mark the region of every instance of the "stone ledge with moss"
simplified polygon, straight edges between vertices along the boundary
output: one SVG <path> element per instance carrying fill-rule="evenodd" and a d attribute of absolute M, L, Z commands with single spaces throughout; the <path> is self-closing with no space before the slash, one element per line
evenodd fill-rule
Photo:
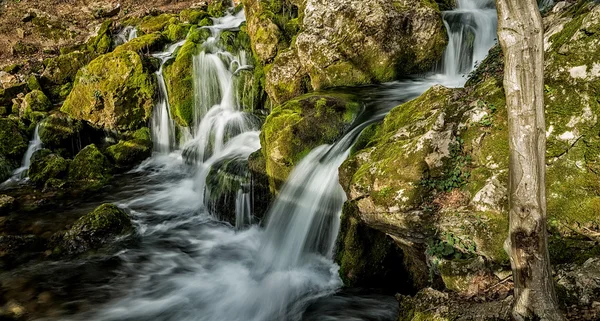
<path fill-rule="evenodd" d="M 287 178 L 294 166 L 315 147 L 324 144 L 330 144 L 340 137 L 359 111 L 361 106 L 354 96 L 349 94 L 336 94 L 332 93 L 322 94 L 317 94 L 304 95 L 275 108 L 266 120 L 261 133 L 261 141 L 262 151 L 266 161 L 266 170 L 269 177 L 270 187 L 273 192 L 278 191 Z"/>
<path fill-rule="evenodd" d="M 128 139 L 119 141 L 118 143 L 107 148 L 106 153 L 109 159 L 115 164 L 118 169 L 123 170 L 130 169 L 152 155 L 152 143 L 150 131 L 148 128 L 142 128 L 133 133 Z"/>
<path fill-rule="evenodd" d="M 77 73 L 77 77 L 72 90 L 60 110 L 75 119 L 85 120 L 99 127 L 114 130 L 135 130 L 145 125 L 151 116 L 154 103 L 153 99 L 155 94 L 156 86 L 155 80 L 143 63 L 142 58 L 134 51 L 120 51 L 111 53 L 98 57 Z"/>
<path fill-rule="evenodd" d="M 94 144 L 87 146 L 77 154 L 69 166 L 68 179 L 71 181 L 79 182 L 81 189 L 91 190 L 99 188 L 103 186 L 111 179 L 112 167 L 109 161 Z"/>
<path fill-rule="evenodd" d="M 60 244 L 60 248 L 54 250 L 60 252 L 64 251 L 69 254 L 78 254 L 99 248 L 110 240 L 116 237 L 134 232 L 133 224 L 127 213 L 112 204 L 103 204 L 90 213 L 77 220 L 70 229 L 64 235 Z"/>
<path fill-rule="evenodd" d="M 485 258 L 486 268 L 509 270 L 508 258 L 502 247 L 508 231 L 507 195 L 508 147 L 507 113 L 502 86 L 503 64 L 500 49 L 495 47 L 474 73 L 464 89 L 433 88 L 418 98 L 392 110 L 382 124 L 363 134 L 361 148 L 340 167 L 340 180 L 350 200 L 357 203 L 360 218 L 369 226 L 391 235 L 408 254 L 411 249 L 419 249 L 421 266 L 428 270 L 427 262 L 435 262 L 435 258 L 449 259 L 476 256 Z M 593 49 L 600 40 L 600 35 L 593 26 L 600 13 L 600 6 L 588 1 L 581 1 L 563 7 L 545 18 L 547 47 L 545 68 L 547 131 L 548 140 L 547 159 L 548 218 L 551 231 L 550 253 L 552 262 L 556 264 L 565 252 L 582 256 L 580 262 L 590 257 L 584 253 L 597 253 L 585 243 L 588 231 L 597 232 L 600 195 L 598 168 L 598 142 L 600 104 L 596 99 L 600 85 L 600 74 L 594 72 L 594 66 L 600 65 L 600 55 Z M 446 288 L 458 288 L 450 281 L 460 277 L 443 269 L 432 269 L 447 282 Z"/>

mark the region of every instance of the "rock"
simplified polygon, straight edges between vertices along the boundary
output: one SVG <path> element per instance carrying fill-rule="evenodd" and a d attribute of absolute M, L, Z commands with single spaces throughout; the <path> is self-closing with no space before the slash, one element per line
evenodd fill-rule
<path fill-rule="evenodd" d="M 42 90 L 42 88 L 37 77 L 38 76 L 31 74 L 27 79 L 27 86 L 29 90 L 33 91 L 38 90 Z"/>
<path fill-rule="evenodd" d="M 266 77 L 266 86 L 265 90 L 275 103 L 281 104 L 282 103 L 312 90 L 310 83 L 310 78 L 299 58 L 297 50 L 294 46 L 293 48 L 283 52 L 276 57 L 272 65 L 267 68 Z"/>
<path fill-rule="evenodd" d="M 35 120 L 40 119 L 45 117 L 45 113 L 52 109 L 53 105 L 43 92 L 39 90 L 33 90 L 26 95 L 23 100 L 21 107 L 22 116 L 30 120 Z"/>
<path fill-rule="evenodd" d="M 95 189 L 101 187 L 109 181 L 111 177 L 112 168 L 109 161 L 98 149 L 94 144 L 87 146 L 78 153 L 73 160 L 69 168 L 68 176 L 69 180 L 79 182 L 83 189 Z"/>
<path fill-rule="evenodd" d="M 251 193 L 250 180 L 248 166 L 248 161 L 243 159 L 234 159 L 232 160 L 226 160 L 215 163 L 206 177 L 207 187 L 205 198 L 207 207 L 211 214 L 219 219 L 230 223 L 236 226 L 236 210 L 237 206 L 236 201 L 239 190 L 243 193 Z"/>
<path fill-rule="evenodd" d="M 92 37 L 87 41 L 86 46 L 88 53 L 92 55 L 90 60 L 96 57 L 96 56 L 108 53 L 112 48 L 112 37 L 110 31 L 112 27 L 112 22 L 109 18 L 101 24 L 98 29 L 96 36 Z"/>
<path fill-rule="evenodd" d="M 282 185 L 295 165 L 314 148 L 323 144 L 332 143 L 343 134 L 344 129 L 353 119 L 355 114 L 359 111 L 360 105 L 352 95 L 338 94 L 321 95 L 317 94 L 309 94 L 290 101 L 274 109 L 272 113 L 268 116 L 261 132 L 261 141 L 262 151 L 266 161 L 266 169 L 269 177 L 271 190 L 276 192 Z"/>
<path fill-rule="evenodd" d="M 144 34 L 148 34 L 162 31 L 168 25 L 172 18 L 175 18 L 175 16 L 171 14 L 162 14 L 157 16 L 147 16 L 142 19 L 138 26 L 138 30 Z"/>
<path fill-rule="evenodd" d="M 35 44 L 29 43 L 19 40 L 11 47 L 11 52 L 13 56 L 17 57 L 35 54 L 38 50 L 37 46 Z"/>
<path fill-rule="evenodd" d="M 75 80 L 78 70 L 89 62 L 89 57 L 86 56 L 86 53 L 79 51 L 72 52 L 48 59 L 44 61 L 45 69 L 41 76 L 40 81 L 43 87 L 48 89 L 49 95 L 54 99 L 65 99 L 71 89 L 70 84 Z"/>
<path fill-rule="evenodd" d="M 261 150 L 260 150 L 250 154 L 248 161 L 248 165 L 250 173 L 252 192 L 252 197 L 253 201 L 252 208 L 252 215 L 256 218 L 260 220 L 266 217 L 269 207 L 272 203 L 274 196 L 270 191 L 269 184 L 269 178 L 266 171 L 266 162 L 263 154 Z"/>
<path fill-rule="evenodd" d="M 380 0 L 369 2 L 354 0 L 342 0 L 327 2 L 308 0 L 303 21 L 304 28 L 298 35 L 296 43 L 300 60 L 310 75 L 312 85 L 315 90 L 329 87 L 353 85 L 388 81 L 405 74 L 429 71 L 440 58 L 446 45 L 446 35 L 438 8 L 428 1 L 416 0 L 399 3 L 387 0 Z"/>
<path fill-rule="evenodd" d="M 114 130 L 135 130 L 145 125 L 150 118 L 152 111 L 156 84 L 152 76 L 144 65 L 140 56 L 132 51 L 112 52 L 94 59 L 90 64 L 79 71 L 71 92 L 60 110 L 75 119 L 85 120 L 99 127 Z"/>
<path fill-rule="evenodd" d="M 134 231 L 133 225 L 127 213 L 112 204 L 103 204 L 90 213 L 77 220 L 70 229 L 65 233 L 61 243 L 64 251 L 69 254 L 80 254 L 95 249 L 99 248 L 113 239 L 118 236 L 131 233 Z"/>
<path fill-rule="evenodd" d="M 111 161 L 120 169 L 125 170 L 130 169 L 152 155 L 152 142 L 150 132 L 148 128 L 142 128 L 135 132 L 129 140 L 121 140 L 116 144 L 107 148 L 106 154 Z"/>
<path fill-rule="evenodd" d="M 62 180 L 66 179 L 68 173 L 70 161 L 58 155 L 54 154 L 49 149 L 43 149 L 36 152 L 32 155 L 31 164 L 28 173 L 31 182 L 39 186 L 44 186 L 49 179 L 58 179 Z"/>
<path fill-rule="evenodd" d="M 62 113 L 54 113 L 39 123 L 39 135 L 44 147 L 57 152 L 66 156 L 72 156 L 78 153 L 82 146 L 86 146 L 92 142 L 93 131 L 83 121 L 75 120 Z"/>
<path fill-rule="evenodd" d="M 29 11 L 22 17 L 21 21 L 25 23 L 32 21 L 36 16 L 35 12 L 31 11 Z"/>
<path fill-rule="evenodd" d="M 184 23 L 195 24 L 199 24 L 203 19 L 208 18 L 208 14 L 205 10 L 199 9 L 195 9 L 191 8 L 193 9 L 188 9 L 182 10 L 179 14 L 179 20 Z"/>
<path fill-rule="evenodd" d="M 207 29 L 199 29 L 192 32 L 184 44 L 179 50 L 175 59 L 167 63 L 164 68 L 164 75 L 165 81 L 169 95 L 169 100 L 172 116 L 179 125 L 188 127 L 194 125 L 194 103 L 195 105 L 194 95 L 189 94 L 194 92 L 193 71 L 193 56 L 197 54 L 201 43 L 207 39 L 210 35 Z"/>
<path fill-rule="evenodd" d="M 152 33 L 150 34 L 144 35 L 131 40 L 126 43 L 115 48 L 115 52 L 130 51 L 134 51 L 140 54 L 144 54 L 161 50 L 167 42 L 167 40 L 162 34 L 158 33 Z"/>
<path fill-rule="evenodd" d="M 0 195 L 0 216 L 3 216 L 8 215 L 13 208 L 15 204 L 15 200 L 13 197 L 6 195 Z"/>

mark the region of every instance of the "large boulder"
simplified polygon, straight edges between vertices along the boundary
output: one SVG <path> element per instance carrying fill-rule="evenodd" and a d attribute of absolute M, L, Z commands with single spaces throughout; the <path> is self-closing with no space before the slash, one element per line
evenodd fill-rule
<path fill-rule="evenodd" d="M 77 220 L 70 229 L 64 234 L 61 244 L 61 249 L 69 254 L 79 254 L 90 250 L 97 249 L 107 243 L 112 239 L 118 236 L 134 232 L 133 224 L 127 213 L 112 204 L 103 204 L 90 213 Z"/>
<path fill-rule="evenodd" d="M 91 143 L 95 140 L 95 131 L 82 121 L 73 119 L 65 114 L 59 113 L 55 113 L 46 118 L 39 123 L 39 129 L 38 133 L 45 148 L 49 149 L 65 156 L 73 156 L 78 153 L 81 148 Z"/>
<path fill-rule="evenodd" d="M 275 108 L 267 118 L 261 133 L 261 144 L 266 163 L 266 169 L 272 191 L 277 191 L 286 180 L 294 166 L 313 149 L 319 145 L 332 143 L 343 134 L 344 130 L 354 118 L 361 106 L 352 95 L 331 93 L 326 95 L 310 94 L 299 97 Z"/>
<path fill-rule="evenodd" d="M 156 84 L 154 78 L 149 72 L 138 53 L 131 51 L 119 51 L 100 56 L 79 71 L 72 90 L 60 110 L 76 119 L 85 120 L 99 127 L 115 130 L 135 130 L 145 125 L 151 116 Z"/>
<path fill-rule="evenodd" d="M 488 265 L 509 269 L 508 258 L 503 248 L 508 229 L 508 132 L 506 104 L 503 89 L 503 57 L 500 49 L 496 46 L 473 74 L 465 89 L 433 88 L 418 98 L 393 109 L 381 124 L 362 135 L 360 148 L 340 167 L 340 180 L 350 202 L 357 204 L 359 218 L 368 225 L 389 235 L 401 245 L 405 253 L 426 253 L 412 258 L 420 260 L 425 271 L 441 275 L 447 288 L 460 289 L 453 280 L 469 278 L 473 270 L 464 275 L 447 274 L 439 262 L 475 256 L 483 257 Z M 596 99 L 600 85 L 600 55 L 593 49 L 600 41 L 600 34 L 597 28 L 600 6 L 592 2 L 581 1 L 574 4 L 563 4 L 546 18 L 546 51 L 545 82 L 546 86 L 548 222 L 551 229 L 550 259 L 557 263 L 568 253 L 573 256 L 585 247 L 587 253 L 597 253 L 583 243 L 582 234 L 593 238 L 600 225 L 598 214 L 600 210 L 598 159 L 600 102 Z"/>

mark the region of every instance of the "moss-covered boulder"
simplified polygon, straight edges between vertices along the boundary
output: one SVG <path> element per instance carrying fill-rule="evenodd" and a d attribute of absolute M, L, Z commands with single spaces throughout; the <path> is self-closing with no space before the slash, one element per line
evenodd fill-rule
<path fill-rule="evenodd" d="M 25 110 L 36 112 L 47 112 L 52 108 L 52 104 L 46 95 L 42 91 L 38 90 L 34 90 L 25 95 L 24 100 Z"/>
<path fill-rule="evenodd" d="M 124 170 L 129 169 L 140 163 L 152 155 L 152 142 L 150 132 L 148 128 L 142 128 L 137 131 L 128 139 L 119 141 L 118 143 L 107 148 L 106 153 L 108 157 L 119 169 Z"/>
<path fill-rule="evenodd" d="M 508 132 L 507 113 L 502 81 L 503 70 L 502 55 L 499 48 L 494 48 L 473 74 L 465 89 L 433 88 L 418 98 L 393 109 L 381 124 L 364 133 L 357 150 L 340 168 L 340 180 L 351 202 L 356 203 L 360 219 L 370 226 L 386 233 L 411 248 L 427 254 L 421 260 L 436 263 L 435 257 L 447 260 L 462 260 L 466 257 L 479 256 L 485 258 L 486 265 L 481 270 L 494 266 L 509 269 L 508 258 L 502 247 L 508 231 Z M 600 104 L 597 99 L 600 86 L 600 75 L 594 66 L 600 66 L 600 55 L 592 48 L 600 42 L 600 35 L 595 28 L 600 11 L 600 5 L 587 1 L 563 5 L 546 18 L 546 58 L 545 73 L 546 93 L 548 218 L 552 236 L 550 250 L 555 263 L 566 250 L 576 254 L 590 248 L 581 235 L 591 237 L 600 227 L 599 212 L 598 143 Z M 456 291 L 464 286 L 451 281 L 456 275 L 446 273 L 439 266 L 432 271 L 446 277 L 446 286 Z"/>
<path fill-rule="evenodd" d="M 132 51 L 136 52 L 140 54 L 146 54 L 151 52 L 160 51 L 164 47 L 168 40 L 160 33 L 156 32 L 138 37 L 131 40 L 115 48 L 115 52 Z"/>
<path fill-rule="evenodd" d="M 134 232 L 133 224 L 127 213 L 112 204 L 103 204 L 90 213 L 77 220 L 70 229 L 65 234 L 61 243 L 61 249 L 69 254 L 78 254 L 99 248 L 118 236 Z"/>
<path fill-rule="evenodd" d="M 89 62 L 89 57 L 87 57 L 86 53 L 81 51 L 75 51 L 52 58 L 47 59 L 44 63 L 45 67 L 44 71 L 41 76 L 40 81 L 43 87 L 48 89 L 51 96 L 64 99 L 61 94 L 61 87 L 74 81 L 79 69 L 84 66 Z"/>
<path fill-rule="evenodd" d="M 272 191 L 278 190 L 282 185 L 295 165 L 314 148 L 323 144 L 330 144 L 340 137 L 346 127 L 351 122 L 361 106 L 352 95 L 344 94 L 309 94 L 290 101 L 274 109 L 267 118 L 261 134 L 261 142 L 262 150 L 266 160 L 266 168 Z"/>
<path fill-rule="evenodd" d="M 104 54 L 109 52 L 112 48 L 112 42 L 113 40 L 111 35 L 112 21 L 110 20 L 105 20 L 99 27 L 97 32 L 95 36 L 90 38 L 87 42 L 86 45 L 88 53 L 93 54 L 95 58 L 95 56 Z"/>
<path fill-rule="evenodd" d="M 244 159 L 234 159 L 232 160 L 225 160 L 215 163 L 212 167 L 206 179 L 207 185 L 207 191 L 205 198 L 209 212 L 221 220 L 229 222 L 236 226 L 236 213 L 237 207 L 236 200 L 239 192 L 250 195 L 251 191 L 248 164 L 248 160 Z"/>
<path fill-rule="evenodd" d="M 142 59 L 135 51 L 119 51 L 100 56 L 78 72 L 72 91 L 60 110 L 76 119 L 85 120 L 95 125 L 106 129 L 121 130 L 135 130 L 145 125 L 151 116 L 156 83 L 153 77 L 143 63 Z"/>
<path fill-rule="evenodd" d="M 67 160 L 60 156 L 51 152 L 49 149 L 43 149 L 36 152 L 32 155 L 30 168 L 29 169 L 28 174 L 30 181 L 39 186 L 44 186 L 47 181 L 51 179 L 56 179 L 63 180 L 67 178 L 70 160 Z"/>
<path fill-rule="evenodd" d="M 170 23 L 172 18 L 175 18 L 175 15 L 166 13 L 154 16 L 147 16 L 142 19 L 138 26 L 138 29 L 141 33 L 146 34 L 163 31 L 164 28 Z"/>
<path fill-rule="evenodd" d="M 74 156 L 84 146 L 91 143 L 92 137 L 91 131 L 87 125 L 81 121 L 73 119 L 62 113 L 55 113 L 46 118 L 39 123 L 39 135 L 41 140 L 45 147 L 51 150 L 67 156 Z"/>
<path fill-rule="evenodd" d="M 112 167 L 109 161 L 94 144 L 87 146 L 77 154 L 69 166 L 68 179 L 72 181 L 76 181 L 86 186 L 86 189 L 93 189 L 102 186 L 110 180 L 112 171 Z"/>

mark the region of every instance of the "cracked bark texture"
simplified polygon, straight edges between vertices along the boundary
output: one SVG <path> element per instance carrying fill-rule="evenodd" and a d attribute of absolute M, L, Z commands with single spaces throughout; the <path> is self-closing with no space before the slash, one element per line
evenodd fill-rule
<path fill-rule="evenodd" d="M 509 236 L 504 247 L 510 256 L 515 287 L 515 298 L 512 315 L 515 320 L 565 320 L 558 308 L 551 272 L 547 243 L 546 215 L 545 158 L 546 145 L 544 103 L 544 60 L 543 24 L 536 0 L 497 0 L 499 23 L 498 35 L 505 57 L 504 86 L 509 117 L 509 144 L 510 154 L 509 177 L 509 194 L 510 214 Z"/>

